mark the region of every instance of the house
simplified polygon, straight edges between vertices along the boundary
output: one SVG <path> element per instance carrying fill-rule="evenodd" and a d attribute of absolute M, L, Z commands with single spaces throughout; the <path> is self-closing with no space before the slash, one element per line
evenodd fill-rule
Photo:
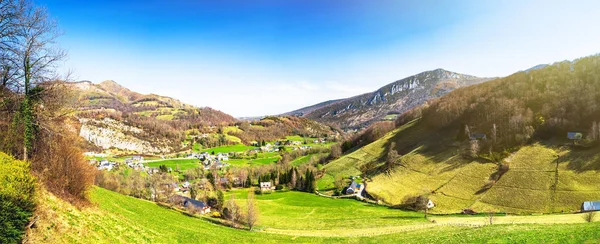
<path fill-rule="evenodd" d="M 223 161 L 228 161 L 228 154 L 224 153 L 218 153 L 216 158 L 218 159 L 216 160 Z"/>
<path fill-rule="evenodd" d="M 271 182 L 260 182 L 260 187 L 261 191 L 270 190 L 271 190 Z"/>
<path fill-rule="evenodd" d="M 482 133 L 471 133 L 470 136 L 470 140 L 485 140 L 487 139 L 486 134 Z"/>
<path fill-rule="evenodd" d="M 582 212 L 591 211 L 596 211 L 600 210 L 600 201 L 586 201 L 588 202 L 583 202 L 582 207 Z"/>
<path fill-rule="evenodd" d="M 428 201 L 427 206 L 426 204 L 427 209 L 430 209 L 436 206 L 435 205 L 433 202 L 434 201 L 429 200 Z"/>
<path fill-rule="evenodd" d="M 211 210 L 210 206 L 209 206 L 204 202 L 189 198 L 186 197 L 186 198 L 183 203 L 183 206 L 187 208 L 193 208 L 198 209 L 198 210 L 201 214 L 205 214 L 210 212 Z"/>
<path fill-rule="evenodd" d="M 578 132 L 568 132 L 567 135 L 568 139 L 573 140 L 581 140 L 583 138 L 583 134 Z"/>
<path fill-rule="evenodd" d="M 105 170 L 110 171 L 114 168 L 116 164 L 107 160 L 102 160 L 97 168 L 99 170 Z"/>
<path fill-rule="evenodd" d="M 236 186 L 242 186 L 242 182 L 240 178 L 238 177 L 233 177 L 233 185 Z"/>
<path fill-rule="evenodd" d="M 144 158 L 141 156 L 132 156 L 132 160 L 135 161 L 139 161 L 137 162 L 141 161 L 144 161 Z"/>
<path fill-rule="evenodd" d="M 205 202 L 197 200 L 187 197 L 179 195 L 174 195 L 171 200 L 177 205 L 187 208 L 193 208 L 198 210 L 201 214 L 205 214 L 210 212 L 211 210 L 210 206 L 208 206 Z"/>
<path fill-rule="evenodd" d="M 356 195 L 360 196 L 361 195 L 363 190 L 364 190 L 364 184 L 360 184 L 355 181 L 354 180 L 346 190 L 346 194 L 352 195 Z"/>
<path fill-rule="evenodd" d="M 160 169 L 158 168 L 149 168 L 151 167 L 147 168 L 148 175 L 149 173 L 150 175 L 155 173 L 159 173 L 160 171 Z"/>
<path fill-rule="evenodd" d="M 222 185 L 226 185 L 230 182 L 229 181 L 227 178 L 223 177 L 222 176 L 219 180 L 219 183 Z"/>

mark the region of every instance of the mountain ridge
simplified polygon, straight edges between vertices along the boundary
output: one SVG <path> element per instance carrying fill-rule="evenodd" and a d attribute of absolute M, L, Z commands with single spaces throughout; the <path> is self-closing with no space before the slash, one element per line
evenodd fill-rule
<path fill-rule="evenodd" d="M 337 125 L 346 130 L 359 129 L 364 128 L 377 121 L 382 120 L 389 114 L 400 114 L 410 109 L 422 104 L 431 99 L 439 97 L 455 89 L 491 80 L 492 78 L 484 78 L 453 72 L 439 68 L 434 70 L 426 71 L 392 82 L 374 91 L 361 94 L 352 97 L 327 101 L 285 113 L 283 115 L 294 115 L 309 118 L 323 123 Z"/>

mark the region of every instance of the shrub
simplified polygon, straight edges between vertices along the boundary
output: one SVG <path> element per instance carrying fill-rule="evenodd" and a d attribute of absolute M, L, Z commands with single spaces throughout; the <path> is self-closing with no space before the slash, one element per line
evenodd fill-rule
<path fill-rule="evenodd" d="M 25 226 L 28 222 L 34 210 L 35 206 L 34 200 L 35 186 L 36 179 L 30 174 L 30 167 L 28 163 L 14 159 L 6 154 L 0 152 L 0 243 L 17 243 L 21 241 Z"/>
<path fill-rule="evenodd" d="M 591 212 L 587 212 L 582 216 L 586 222 L 593 222 L 595 217 L 597 213 L 598 212 L 593 211 L 589 211 Z"/>
<path fill-rule="evenodd" d="M 216 218 L 222 218 L 222 216 L 220 212 L 216 211 L 212 212 L 211 213 L 211 217 Z"/>
<path fill-rule="evenodd" d="M 278 186 L 277 184 L 275 190 L 283 190 L 284 186 L 282 184 L 278 184 Z"/>
<path fill-rule="evenodd" d="M 49 191 L 66 200 L 73 202 L 77 202 L 86 201 L 86 194 L 88 190 L 92 185 L 97 171 L 84 157 L 80 148 L 81 138 L 72 131 L 65 129 L 55 129 L 55 132 L 50 132 L 44 131 L 39 133 L 36 144 L 35 153 L 32 158 L 31 167 L 36 175 L 47 187 Z"/>

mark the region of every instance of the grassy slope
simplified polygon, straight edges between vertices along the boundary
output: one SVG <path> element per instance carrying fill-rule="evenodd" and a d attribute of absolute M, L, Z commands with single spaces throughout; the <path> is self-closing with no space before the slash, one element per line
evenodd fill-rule
<path fill-rule="evenodd" d="M 400 152 L 403 156 L 400 161 L 403 166 L 397 166 L 391 174 L 376 174 L 367 183 L 368 192 L 392 204 L 399 204 L 407 197 L 422 194 L 428 195 L 437 205 L 433 212 L 444 213 L 454 213 L 466 208 L 471 208 L 477 211 L 496 211 L 518 213 L 572 212 L 579 210 L 583 201 L 600 199 L 600 176 L 597 172 L 600 168 L 600 157 L 597 153 L 597 148 L 586 151 L 573 151 L 548 144 L 540 143 L 524 146 L 507 159 L 510 163 L 510 169 L 489 191 L 479 192 L 492 174 L 498 168 L 495 164 L 484 160 L 474 161 L 464 159 L 459 155 L 457 147 L 450 146 L 451 142 L 442 138 L 453 138 L 452 133 L 432 135 L 416 120 L 390 133 L 381 139 L 326 165 L 327 175 L 317 183 L 320 189 L 326 189 L 332 186 L 333 176 L 339 174 L 346 176 L 361 174 L 360 166 L 372 161 L 377 165 L 383 164 L 387 146 L 392 141 L 397 142 L 399 148 L 408 150 Z M 556 156 L 562 154 L 558 168 L 556 164 Z"/>
<path fill-rule="evenodd" d="M 443 224 L 423 224 L 422 220 L 414 219 L 414 225 L 407 225 L 413 214 L 372 206 L 364 206 L 360 203 L 349 200 L 318 199 L 303 193 L 279 193 L 257 197 L 261 214 L 261 225 L 266 223 L 281 229 L 266 228 L 261 232 L 251 232 L 233 229 L 211 223 L 201 218 L 193 218 L 176 211 L 164 208 L 150 202 L 125 196 L 96 187 L 90 194 L 94 205 L 79 209 L 58 199 L 46 192 L 41 192 L 42 200 L 40 206 L 38 226 L 30 231 L 29 240 L 34 243 L 206 243 L 391 243 L 421 243 L 425 242 L 448 243 L 481 242 L 533 242 L 578 243 L 588 240 L 600 241 L 600 223 L 585 224 L 575 221 L 576 215 L 560 215 L 559 221 L 569 224 L 541 224 L 497 225 L 474 228 L 470 227 L 447 226 L 456 220 L 485 221 L 483 217 L 448 217 L 435 219 Z M 400 228 L 392 234 L 374 234 L 369 237 L 362 237 L 358 232 L 369 227 L 372 222 L 374 226 L 387 222 Z M 344 232 L 315 231 L 316 228 L 337 228 L 340 223 L 344 227 L 358 224 L 359 228 L 344 228 Z M 334 214 L 336 211 L 350 211 L 349 214 Z M 532 218 L 548 220 L 546 216 L 533 216 Z M 236 192 L 240 198 L 244 198 L 242 192 Z M 377 217 L 369 219 L 365 217 L 372 214 Z M 274 232 L 278 231 L 285 234 L 273 234 L 268 231 Z M 374 229 L 387 230 L 385 226 Z M 498 217 L 498 223 L 502 223 L 502 217 Z M 315 209 L 313 213 L 307 212 L 308 209 Z M 304 226 L 307 230 L 295 229 Z M 398 225 L 390 222 L 394 220 L 398 221 Z M 353 221 L 353 214 L 358 217 Z"/>
<path fill-rule="evenodd" d="M 198 159 L 174 159 L 172 160 L 162 160 L 158 161 L 150 162 L 146 164 L 148 167 L 153 167 L 157 168 L 161 165 L 166 165 L 166 166 L 171 168 L 175 170 L 178 164 L 181 170 L 184 170 L 192 168 L 196 168 L 202 166 L 202 165 Z"/>

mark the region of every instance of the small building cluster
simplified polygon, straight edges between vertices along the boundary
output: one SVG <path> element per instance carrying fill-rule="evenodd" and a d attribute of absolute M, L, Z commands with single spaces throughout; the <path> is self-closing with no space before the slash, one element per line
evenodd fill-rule
<path fill-rule="evenodd" d="M 110 171 L 119 167 L 119 163 L 105 159 L 102 159 L 99 161 L 95 159 L 91 159 L 89 162 L 90 164 L 95 166 L 99 170 L 105 170 Z M 143 165 L 144 159 L 142 156 L 133 156 L 130 158 L 125 159 L 124 163 L 129 167 L 136 170 L 145 170 L 146 167 Z"/>

